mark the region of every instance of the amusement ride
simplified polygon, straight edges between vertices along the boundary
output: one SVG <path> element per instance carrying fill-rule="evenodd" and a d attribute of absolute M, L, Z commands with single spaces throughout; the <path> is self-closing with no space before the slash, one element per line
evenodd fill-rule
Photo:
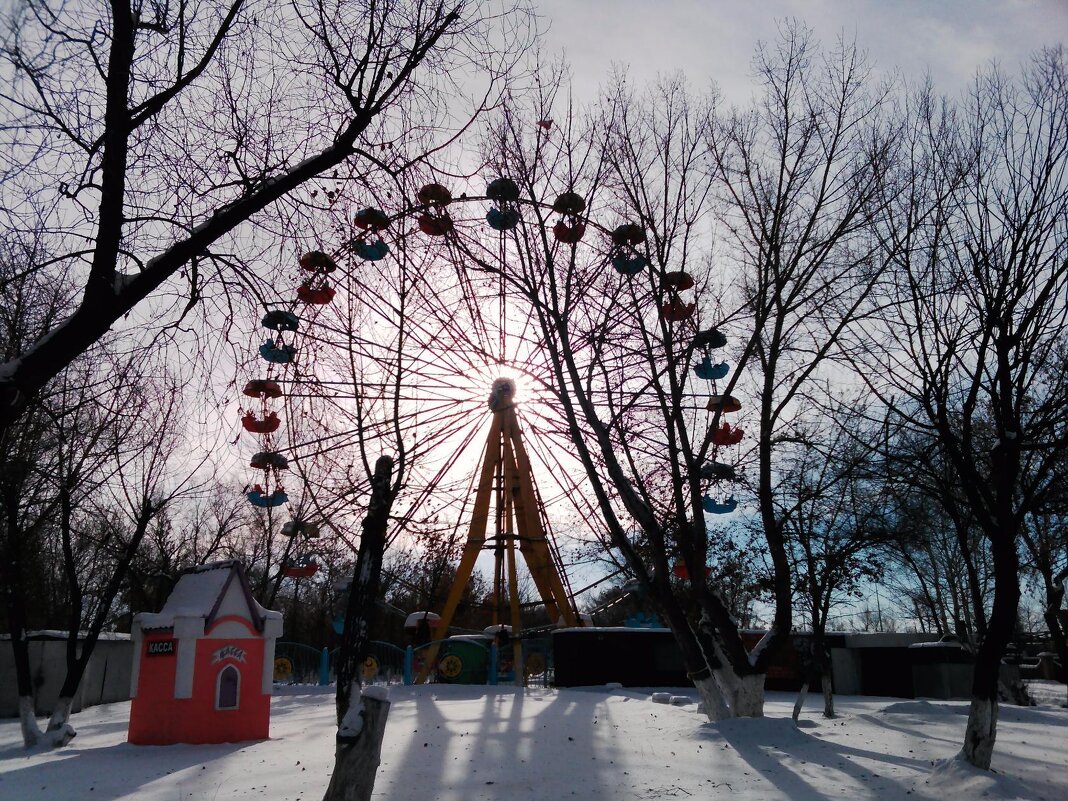
<path fill-rule="evenodd" d="M 316 502 L 315 462 L 325 460 L 336 485 L 330 497 L 351 503 L 343 488 L 353 468 L 330 460 L 370 436 L 366 416 L 349 426 L 328 424 L 346 404 L 374 406 L 390 391 L 390 373 L 361 374 L 355 359 L 373 352 L 395 368 L 404 354 L 396 342 L 383 341 L 370 308 L 394 321 L 405 315 L 427 320 L 412 324 L 426 346 L 447 338 L 437 356 L 415 355 L 408 408 L 381 423 L 404 442 L 406 426 L 434 432 L 410 447 L 446 451 L 411 508 L 429 503 L 433 490 L 449 486 L 461 497 L 458 515 L 467 526 L 456 573 L 435 630 L 445 636 L 482 552 L 493 554 L 493 592 L 490 604 L 495 629 L 522 632 L 519 563 L 521 557 L 550 622 L 567 627 L 583 625 L 536 478 L 534 462 L 514 379 L 499 374 L 509 369 L 507 328 L 512 323 L 503 276 L 509 265 L 508 236 L 525 221 L 530 206 L 557 218 L 544 239 L 559 248 L 579 248 L 595 237 L 606 256 L 604 266 L 630 281 L 652 269 L 645 228 L 630 221 L 608 229 L 589 217 L 583 196 L 571 188 L 545 203 L 522 198 L 518 184 L 506 176 L 490 180 L 483 195 L 455 199 L 446 185 L 428 182 L 395 214 L 369 205 L 346 215 L 349 231 L 338 229 L 335 247 L 302 253 L 289 302 L 264 309 L 262 341 L 257 342 L 260 367 L 244 386 L 241 424 L 256 447 L 248 466 L 259 473 L 246 494 L 249 503 L 266 511 L 268 527 L 279 523 L 288 542 L 280 568 L 283 577 L 298 580 L 313 577 L 320 567 L 315 543 L 339 506 Z M 714 422 L 742 408 L 738 398 L 716 391 L 731 367 L 713 354 L 727 345 L 726 337 L 715 328 L 699 331 L 693 322 L 695 278 L 683 270 L 660 273 L 657 314 L 694 345 L 693 379 L 708 388 L 705 408 Z M 738 502 L 714 491 L 737 477 L 726 452 L 744 438 L 742 430 L 724 422 L 712 432 L 712 451 L 700 474 L 709 483 L 703 506 L 708 514 L 729 514 Z M 472 281 L 461 266 L 466 252 L 457 232 L 479 226 L 489 230 L 483 236 L 497 237 L 498 276 L 495 296 L 472 297 Z M 558 493 L 591 522 L 598 514 L 559 457 L 560 446 L 538 441 L 544 432 L 536 431 L 533 446 L 546 474 L 554 478 Z M 392 259 L 413 287 L 435 280 L 454 281 L 458 288 L 439 308 L 403 306 L 418 293 L 387 295 L 383 288 L 393 282 L 381 268 Z M 472 471 L 460 456 L 485 428 L 486 410 L 490 417 L 482 455 Z M 471 401 L 472 371 L 492 382 L 488 403 Z M 440 354 L 462 349 L 466 337 L 469 356 L 452 369 Z M 522 646 L 518 636 L 510 638 L 517 679 L 522 677 Z M 411 245 L 414 237 L 437 243 L 436 251 L 422 258 Z M 437 645 L 429 651 L 418 680 L 425 680 L 435 664 Z M 466 310 L 465 325 L 453 326 L 450 306 Z M 298 482 L 305 497 L 296 503 L 285 486 Z M 487 322 L 492 300 L 497 305 L 496 336 Z M 459 469 L 471 477 L 465 491 L 454 478 Z M 689 577 L 680 559 L 672 569 L 677 578 Z M 353 372 L 344 376 L 331 348 Z M 381 387 L 382 397 L 367 393 L 367 386 Z M 330 313 L 341 304 L 348 311 L 342 315 Z M 529 317 L 516 325 L 529 331 Z M 482 369 L 471 369 L 480 356 Z M 476 217 L 462 216 L 474 207 Z"/>

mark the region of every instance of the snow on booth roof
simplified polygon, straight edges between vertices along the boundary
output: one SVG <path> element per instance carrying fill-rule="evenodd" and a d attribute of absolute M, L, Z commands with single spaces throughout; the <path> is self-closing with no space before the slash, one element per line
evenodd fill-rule
<path fill-rule="evenodd" d="M 416 628 L 421 620 L 425 620 L 430 627 L 436 626 L 440 621 L 440 616 L 432 612 L 422 611 L 410 613 L 406 619 L 404 625 L 404 629 Z"/>
<path fill-rule="evenodd" d="M 137 616 L 142 629 L 173 628 L 175 617 L 205 617 L 205 628 L 210 627 L 218 613 L 220 605 L 232 582 L 236 581 L 247 603 L 250 617 L 258 631 L 262 631 L 266 620 L 271 619 L 282 620 L 282 613 L 263 608 L 254 598 L 246 577 L 237 560 L 226 560 L 197 566 L 184 570 L 160 613 L 141 613 Z"/>

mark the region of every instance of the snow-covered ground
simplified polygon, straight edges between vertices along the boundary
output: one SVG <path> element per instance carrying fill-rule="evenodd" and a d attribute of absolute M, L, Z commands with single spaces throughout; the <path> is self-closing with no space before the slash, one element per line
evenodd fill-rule
<path fill-rule="evenodd" d="M 603 688 L 548 690 L 435 685 L 391 688 L 391 709 L 375 796 L 383 801 L 495 799 L 613 801 L 636 799 L 706 799 L 730 795 L 731 801 L 803 801 L 977 798 L 1061 801 L 1068 796 L 1068 708 L 1002 706 L 993 774 L 980 773 L 950 759 L 959 750 L 967 704 L 866 698 L 837 698 L 841 718 L 828 722 L 817 715 L 816 697 L 797 728 L 789 719 L 793 695 L 771 693 L 765 719 L 708 724 L 693 703 L 677 706 L 652 703 L 648 692 Z M 221 801 L 225 799 L 320 800 L 333 762 L 333 695 L 328 688 L 282 688 L 274 700 L 270 741 L 208 746 L 137 747 L 125 743 L 129 703 L 95 707 L 73 717 L 79 734 L 71 745 L 58 751 L 26 754 L 21 747 L 16 720 L 0 721 L 0 799 L 4 801 L 122 799 L 142 801 Z"/>

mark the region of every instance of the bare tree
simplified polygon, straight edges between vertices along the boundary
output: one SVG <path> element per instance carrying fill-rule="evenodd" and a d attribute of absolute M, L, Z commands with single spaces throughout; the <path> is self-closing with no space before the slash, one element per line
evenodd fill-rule
<path fill-rule="evenodd" d="M 610 534 L 611 543 L 672 628 L 710 717 L 762 714 L 764 674 L 773 651 L 790 630 L 792 582 L 782 518 L 775 504 L 777 446 L 792 429 L 802 391 L 838 353 L 842 332 L 865 311 L 879 271 L 871 224 L 878 207 L 892 137 L 882 118 L 885 93 L 869 91 L 860 54 L 845 44 L 820 61 L 805 31 L 785 28 L 779 49 L 761 49 L 755 64 L 766 95 L 756 110 L 716 115 L 711 101 L 695 101 L 679 80 L 664 82 L 640 99 L 621 87 L 603 100 L 601 113 L 585 120 L 553 110 L 553 82 L 543 78 L 540 106 L 508 117 L 494 139 L 500 170 L 517 181 L 532 209 L 523 221 L 506 278 L 534 306 L 552 386 Z M 775 616 L 767 637 L 750 653 L 723 594 L 705 579 L 711 544 L 705 504 L 742 487 L 727 488 L 739 471 L 717 434 L 734 391 L 754 410 L 741 419 L 754 425 L 756 476 L 750 480 L 773 569 Z M 692 370 L 733 334 L 734 365 L 711 385 Z M 675 593 L 672 570 L 685 571 L 699 614 L 691 618 Z M 712 269 L 712 230 L 723 233 L 722 260 L 736 264 L 720 278 Z M 580 191 L 587 208 L 573 207 L 553 195 Z M 557 125 L 531 131 L 521 123 L 528 119 L 556 119 Z M 590 244 L 575 244 L 576 224 L 588 227 Z M 550 203 L 563 218 L 554 229 Z"/>
<path fill-rule="evenodd" d="M 883 511 L 888 529 L 884 552 L 889 562 L 881 583 L 893 593 L 891 601 L 904 616 L 916 620 L 922 631 L 929 631 L 942 636 L 953 636 L 972 647 L 977 647 L 990 607 L 992 580 L 988 549 L 974 526 L 960 529 L 944 514 L 938 500 L 926 493 L 922 475 L 909 474 L 909 482 L 898 481 L 888 494 L 888 508 Z M 895 470 L 907 470 L 902 462 Z"/>
<path fill-rule="evenodd" d="M 1068 578 L 1068 530 L 1063 515 L 1047 508 L 1044 514 L 1036 514 L 1032 517 L 1031 524 L 1021 532 L 1027 558 L 1023 565 L 1040 578 L 1044 603 L 1042 615 L 1061 666 L 1068 666 L 1068 635 L 1064 611 L 1065 583 Z"/>
<path fill-rule="evenodd" d="M 795 602 L 811 627 L 812 635 L 806 660 L 811 663 L 794 709 L 794 720 L 798 718 L 811 682 L 820 681 L 824 698 L 824 717 L 835 717 L 830 666 L 825 637 L 832 610 L 851 604 L 864 595 L 864 584 L 882 579 L 880 546 L 887 541 L 885 489 L 878 474 L 870 471 L 871 433 L 864 417 L 857 412 L 863 406 L 852 399 L 831 408 L 826 418 L 814 417 L 800 425 L 795 452 L 780 461 L 778 468 L 782 475 L 776 492 L 796 588 Z"/>
<path fill-rule="evenodd" d="M 955 110 L 939 104 L 926 92 L 913 107 L 915 134 L 908 136 L 915 178 L 893 205 L 902 223 L 926 205 L 934 210 L 923 225 L 902 228 L 893 244 L 895 287 L 876 359 L 864 374 L 903 423 L 932 442 L 934 456 L 952 469 L 958 485 L 940 497 L 951 517 L 973 520 L 989 544 L 994 572 L 994 598 L 977 654 L 969 718 L 961 756 L 978 767 L 989 768 L 996 735 L 1000 659 L 1016 625 L 1019 596 L 1019 544 L 1029 516 L 1042 509 L 1056 487 L 1068 437 L 1068 380 L 1063 357 L 1068 273 L 1068 83 L 1061 49 L 1040 52 L 1016 82 L 992 68 L 978 76 L 971 94 Z"/>
<path fill-rule="evenodd" d="M 348 173 L 401 172 L 447 140 L 503 89 L 515 57 L 528 43 L 530 29 L 522 9 L 463 3 L 302 0 L 292 3 L 237 0 L 192 5 L 122 1 L 101 9 L 45 0 L 21 0 L 4 13 L 0 51 L 12 80 L 0 92 L 0 171 L 8 228 L 48 232 L 51 258 L 23 263 L 24 273 L 76 275 L 78 302 L 69 315 L 48 325 L 38 340 L 0 368 L 0 426 L 9 426 L 53 377 L 150 296 L 156 298 L 146 316 L 179 321 L 205 296 L 261 283 L 251 261 L 262 255 L 263 237 L 307 220 L 286 196 L 311 178 L 343 166 Z M 471 73 L 476 84 L 460 90 L 452 76 Z M 474 104 L 460 100 L 475 90 Z M 286 30 L 284 50 L 277 31 Z"/>
<path fill-rule="evenodd" d="M 179 394 L 126 365 L 110 365 L 96 350 L 93 370 L 74 364 L 53 383 L 47 403 L 41 404 L 8 431 L 9 456 L 3 478 L 4 567 L 9 626 L 15 659 L 23 740 L 28 747 L 41 743 L 64 745 L 76 734 L 69 721 L 73 701 L 99 635 L 112 620 L 113 605 L 126 580 L 128 570 L 150 525 L 175 495 L 187 489 L 188 479 L 176 481 L 167 465 L 179 450 L 176 432 L 181 411 Z M 33 580 L 31 543 L 42 537 L 55 538 L 61 567 L 50 579 L 61 581 L 67 624 L 66 674 L 45 732 L 37 728 L 26 638 L 27 601 Z"/>

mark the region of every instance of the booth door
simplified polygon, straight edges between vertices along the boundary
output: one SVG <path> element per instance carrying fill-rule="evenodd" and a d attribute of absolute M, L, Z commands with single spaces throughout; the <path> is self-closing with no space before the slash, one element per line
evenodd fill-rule
<path fill-rule="evenodd" d="M 220 672 L 217 679 L 216 700 L 216 710 L 237 709 L 239 705 L 240 676 L 238 671 L 233 665 L 227 665 Z"/>

